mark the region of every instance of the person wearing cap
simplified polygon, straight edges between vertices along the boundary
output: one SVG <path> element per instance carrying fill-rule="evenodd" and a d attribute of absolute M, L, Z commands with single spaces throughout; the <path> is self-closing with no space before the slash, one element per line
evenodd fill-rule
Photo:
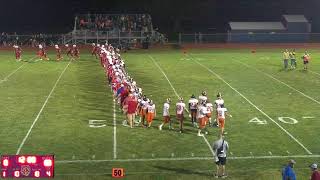
<path fill-rule="evenodd" d="M 215 178 L 222 177 L 222 178 L 226 178 L 227 177 L 225 167 L 227 159 L 227 151 L 229 150 L 229 146 L 227 141 L 225 139 L 223 135 L 219 134 L 219 139 L 215 141 L 213 145 L 213 149 L 215 154 L 215 161 L 216 167 Z"/>
<path fill-rule="evenodd" d="M 294 165 L 296 162 L 293 160 L 289 160 L 288 164 L 287 166 L 283 168 L 282 173 L 282 180 L 296 180 L 296 175 L 293 169 Z"/>
<path fill-rule="evenodd" d="M 317 168 L 317 164 L 315 163 L 310 166 L 312 173 L 310 179 L 311 180 L 320 180 L 320 173 Z"/>

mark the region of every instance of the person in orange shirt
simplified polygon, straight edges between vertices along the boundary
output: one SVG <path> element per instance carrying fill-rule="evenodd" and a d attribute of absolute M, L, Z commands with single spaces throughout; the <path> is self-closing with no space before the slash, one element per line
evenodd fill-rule
<path fill-rule="evenodd" d="M 147 116 L 148 128 L 150 128 L 152 124 L 153 120 L 156 116 L 156 110 L 155 105 L 152 100 L 151 100 L 149 104 L 147 106 Z"/>

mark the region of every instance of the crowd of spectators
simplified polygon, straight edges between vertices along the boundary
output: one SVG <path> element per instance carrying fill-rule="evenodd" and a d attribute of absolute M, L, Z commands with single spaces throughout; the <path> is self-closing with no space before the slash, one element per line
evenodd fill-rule
<path fill-rule="evenodd" d="M 76 17 L 77 27 L 77 29 L 88 30 L 110 31 L 121 31 L 126 32 L 137 31 L 148 32 L 152 31 L 152 25 L 151 16 L 147 14 L 90 14 L 90 13 L 86 15 L 80 15 Z"/>
<path fill-rule="evenodd" d="M 38 33 L 34 34 L 24 35 L 18 35 L 15 31 L 14 33 L 10 33 L 2 32 L 0 35 L 0 46 L 5 47 L 14 46 L 12 45 L 27 46 L 36 47 L 41 43 L 49 44 L 52 45 L 62 37 L 59 35 L 54 35 Z"/>

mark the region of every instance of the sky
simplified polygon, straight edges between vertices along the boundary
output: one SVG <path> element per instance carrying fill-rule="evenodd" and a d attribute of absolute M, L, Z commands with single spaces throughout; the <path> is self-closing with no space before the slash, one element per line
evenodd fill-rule
<path fill-rule="evenodd" d="M 152 17 L 154 27 L 159 28 L 160 32 L 193 32 L 197 31 L 206 32 L 226 32 L 228 21 L 279 21 L 282 14 L 304 14 L 308 19 L 312 20 L 314 32 L 320 32 L 320 0 L 135 0 L 46 0 L 1 0 L 0 9 L 0 31 L 24 33 L 31 32 L 64 33 L 69 32 L 73 29 L 74 15 L 80 13 L 94 12 L 99 13 L 149 13 Z"/>

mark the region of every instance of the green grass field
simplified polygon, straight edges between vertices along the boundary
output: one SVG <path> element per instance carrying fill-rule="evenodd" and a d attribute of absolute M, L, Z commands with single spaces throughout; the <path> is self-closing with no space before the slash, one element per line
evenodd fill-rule
<path fill-rule="evenodd" d="M 297 163 L 295 169 L 298 179 L 308 179 L 310 172 L 308 165 L 314 162 L 320 162 L 320 124 L 319 120 L 320 94 L 320 51 L 310 50 L 312 58 L 309 71 L 303 71 L 300 58 L 296 70 L 282 71 L 281 49 L 259 49 L 254 55 L 248 50 L 216 49 L 212 50 L 192 50 L 186 55 L 179 50 L 139 50 L 122 54 L 129 73 L 149 97 L 154 100 L 158 113 L 151 129 L 137 127 L 132 129 L 122 126 L 123 116 L 113 101 L 112 95 L 99 61 L 86 54 L 82 54 L 80 61 L 70 63 L 67 59 L 61 62 L 50 61 L 46 62 L 16 62 L 11 52 L 0 51 L 0 90 L 1 94 L 0 115 L 0 154 L 56 154 L 55 179 L 111 179 L 111 168 L 125 168 L 126 179 L 213 179 L 214 165 L 210 145 L 217 139 L 218 128 L 209 128 L 209 134 L 204 137 L 196 136 L 197 129 L 192 128 L 189 117 L 185 121 L 186 132 L 182 134 L 164 127 L 162 132 L 156 128 L 162 121 L 162 104 L 169 96 L 175 104 L 179 95 L 186 100 L 193 94 L 199 95 L 204 90 L 208 91 L 209 98 L 213 100 L 218 92 L 222 92 L 227 108 L 234 117 L 226 121 L 227 140 L 230 146 L 229 157 L 227 167 L 228 179 L 243 180 L 259 179 L 264 180 L 280 179 L 282 166 L 290 159 L 295 159 Z M 22 57 L 26 60 L 33 58 L 33 54 L 27 53 Z M 98 122 L 100 127 L 90 127 L 90 122 Z M 303 49 L 299 49 L 298 56 L 302 55 Z M 249 120 L 263 122 L 258 124 Z M 170 111 L 174 114 L 173 105 Z"/>

